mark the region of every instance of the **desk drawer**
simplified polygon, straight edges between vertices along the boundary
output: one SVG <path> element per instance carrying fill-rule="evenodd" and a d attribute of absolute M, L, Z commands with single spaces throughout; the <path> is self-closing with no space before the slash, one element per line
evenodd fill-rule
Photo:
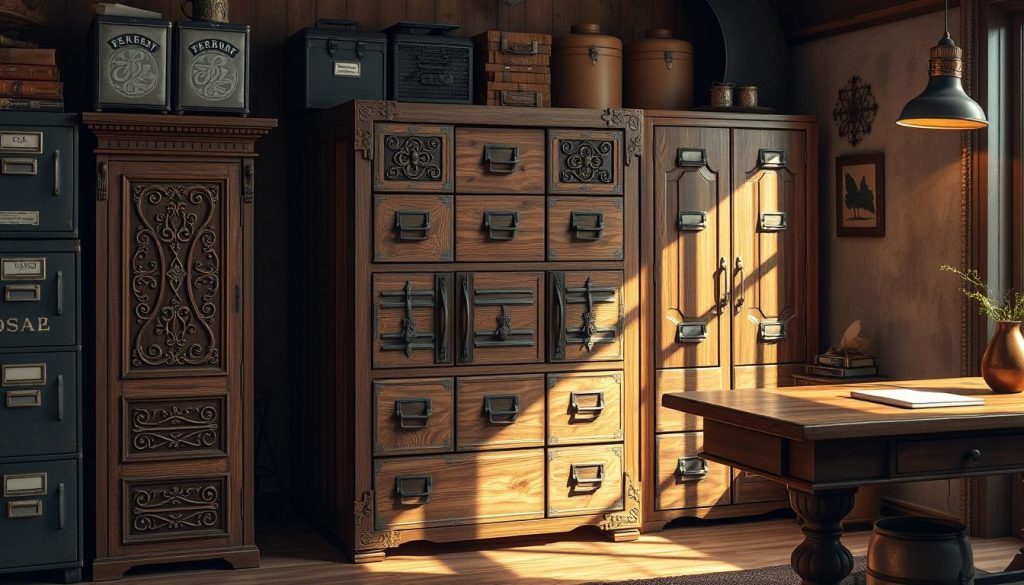
<path fill-rule="evenodd" d="M 548 424 L 548 446 L 601 443 L 623 440 L 622 408 L 623 378 L 621 372 L 589 372 L 581 373 L 549 374 L 547 398 Z"/>
<path fill-rule="evenodd" d="M 562 260 L 623 260 L 623 199 L 618 197 L 548 197 L 547 231 L 548 259 L 553 261 Z"/>
<path fill-rule="evenodd" d="M 548 480 L 547 507 L 547 517 L 559 517 L 606 513 L 623 509 L 622 454 L 622 444 L 548 449 L 547 476 Z"/>
<path fill-rule="evenodd" d="M 455 235 L 457 260 L 462 262 L 471 261 L 543 261 L 545 257 L 545 198 L 535 196 L 505 196 L 458 196 L 456 203 L 456 220 Z"/>
<path fill-rule="evenodd" d="M 527 374 L 525 375 L 467 377 L 457 379 L 457 434 L 457 447 L 459 451 L 478 451 L 508 448 L 544 447 L 545 410 L 544 389 L 544 374 Z"/>
<path fill-rule="evenodd" d="M 451 378 L 428 379 L 375 382 L 374 387 L 374 455 L 389 455 L 448 452 L 453 450 L 454 420 L 453 382 Z"/>
<path fill-rule="evenodd" d="M 456 132 L 456 191 L 460 193 L 504 193 L 543 194 L 545 187 L 545 138 L 543 130 L 533 129 L 490 128 L 459 128 Z"/>
<path fill-rule="evenodd" d="M 1024 451 L 1020 448 L 1024 441 L 1024 433 L 927 440 L 912 440 L 896 441 L 894 449 L 895 475 L 912 475 L 951 474 L 974 471 L 1008 469 L 1024 467 Z"/>
<path fill-rule="evenodd" d="M 449 262 L 453 260 L 453 223 L 452 196 L 446 195 L 433 196 L 413 195 L 379 195 L 374 197 L 374 262 Z"/>

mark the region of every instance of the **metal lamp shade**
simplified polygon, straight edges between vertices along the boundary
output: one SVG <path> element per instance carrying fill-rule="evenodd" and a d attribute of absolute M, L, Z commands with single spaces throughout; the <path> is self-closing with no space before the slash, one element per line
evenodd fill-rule
<path fill-rule="evenodd" d="M 985 113 L 981 106 L 966 94 L 961 83 L 962 65 L 961 57 L 962 52 L 947 35 L 932 49 L 930 63 L 930 78 L 924 92 L 906 104 L 897 122 L 901 126 L 930 129 L 968 130 L 986 127 L 988 123 Z"/>

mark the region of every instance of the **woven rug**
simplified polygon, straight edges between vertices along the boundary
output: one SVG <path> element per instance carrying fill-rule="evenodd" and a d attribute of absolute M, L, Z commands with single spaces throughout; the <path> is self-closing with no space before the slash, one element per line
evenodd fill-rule
<path fill-rule="evenodd" d="M 684 576 L 610 582 L 592 583 L 587 585 L 746 585 L 800 585 L 800 578 L 796 576 L 789 564 L 758 569 Z M 842 585 L 861 585 L 865 583 L 864 571 L 866 563 L 865 557 L 856 557 L 854 571 L 852 575 L 842 582 Z"/>

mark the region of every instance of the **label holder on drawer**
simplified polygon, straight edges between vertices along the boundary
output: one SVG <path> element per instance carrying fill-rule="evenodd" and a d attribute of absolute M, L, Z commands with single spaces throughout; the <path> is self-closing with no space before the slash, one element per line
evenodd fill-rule
<path fill-rule="evenodd" d="M 5 498 L 13 497 L 32 496 L 44 496 L 47 492 L 47 483 L 48 477 L 46 472 L 37 472 L 39 473 L 19 474 L 9 474 L 3 475 L 3 494 Z"/>
<path fill-rule="evenodd" d="M 20 363 L 18 364 L 6 364 L 0 367 L 0 381 L 4 387 L 11 386 L 42 385 L 46 383 L 47 373 L 47 365 L 44 363 Z"/>
<path fill-rule="evenodd" d="M 40 154 L 43 152 L 43 132 L 0 132 L 0 152 Z"/>
<path fill-rule="evenodd" d="M 16 176 L 36 176 L 38 173 L 38 161 L 33 158 L 21 158 L 5 157 L 0 160 L 0 174 Z"/>
<path fill-rule="evenodd" d="M 21 257 L 19 258 L 3 258 L 0 262 L 0 279 L 5 280 L 46 280 L 46 258 L 42 257 Z"/>
<path fill-rule="evenodd" d="M 10 390 L 5 393 L 5 406 L 12 409 L 21 408 L 27 408 L 40 407 L 42 404 L 42 399 L 41 390 Z"/>
<path fill-rule="evenodd" d="M 43 505 L 42 500 L 36 499 L 34 500 L 28 500 L 12 501 L 7 503 L 6 517 L 10 519 L 31 518 L 43 516 Z"/>
<path fill-rule="evenodd" d="M 4 300 L 7 302 L 38 302 L 41 298 L 41 287 L 37 284 L 9 284 L 4 286 Z"/>

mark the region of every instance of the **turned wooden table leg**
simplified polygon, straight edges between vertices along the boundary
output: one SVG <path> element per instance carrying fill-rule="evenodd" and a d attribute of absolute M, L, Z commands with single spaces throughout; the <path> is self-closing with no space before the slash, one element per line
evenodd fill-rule
<path fill-rule="evenodd" d="M 832 491 L 813 494 L 790 487 L 789 492 L 791 506 L 803 521 L 802 530 L 806 539 L 792 552 L 791 561 L 793 569 L 802 579 L 803 585 L 837 585 L 853 571 L 853 556 L 840 540 L 843 533 L 842 520 L 853 509 L 855 490 Z"/>

